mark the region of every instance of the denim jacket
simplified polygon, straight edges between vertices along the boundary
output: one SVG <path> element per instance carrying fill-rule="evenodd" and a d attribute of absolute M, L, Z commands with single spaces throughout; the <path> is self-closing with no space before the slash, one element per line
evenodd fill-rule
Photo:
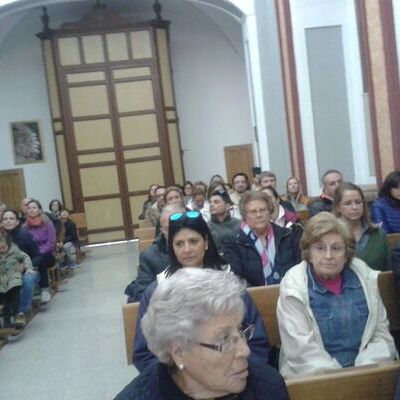
<path fill-rule="evenodd" d="M 280 354 L 280 371 L 282 375 L 287 376 L 310 374 L 320 371 L 343 368 L 337 359 L 331 356 L 325 347 L 320 328 L 311 307 L 308 286 L 307 262 L 303 261 L 288 271 L 282 281 L 280 287 L 280 294 L 277 306 L 277 315 L 282 346 Z M 369 312 L 361 340 L 357 355 L 354 361 L 355 366 L 389 361 L 397 358 L 397 353 L 392 336 L 389 331 L 389 325 L 385 308 L 380 297 L 377 282 L 379 272 L 371 269 L 361 259 L 353 258 L 348 267 L 353 271 L 360 281 L 365 297 Z"/>
<path fill-rule="evenodd" d="M 308 289 L 310 305 L 316 319 L 321 335 L 324 346 L 329 355 L 340 363 L 342 367 L 346 367 L 353 366 L 361 344 L 361 340 L 366 324 L 369 312 L 367 303 L 361 283 L 355 272 L 348 268 L 344 269 L 342 275 L 342 292 L 338 295 L 331 292 L 319 282 L 311 266 L 309 264 L 307 268 L 308 282 Z"/>

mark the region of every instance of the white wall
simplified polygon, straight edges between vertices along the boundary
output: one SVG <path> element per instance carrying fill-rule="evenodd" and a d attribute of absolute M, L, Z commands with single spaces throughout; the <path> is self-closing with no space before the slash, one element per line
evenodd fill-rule
<path fill-rule="evenodd" d="M 170 0 L 164 4 L 163 17 L 171 21 L 171 50 L 182 146 L 184 150 L 184 163 L 186 178 L 207 180 L 215 173 L 226 174 L 223 147 L 253 142 L 253 133 L 251 125 L 249 99 L 242 43 L 241 26 L 239 22 L 217 9 L 198 4 L 194 5 L 177 0 Z M 40 198 L 46 205 L 51 198 L 60 197 L 60 192 L 54 144 L 52 135 L 40 41 L 34 36 L 40 29 L 40 9 L 30 11 L 10 32 L 6 40 L 0 46 L 0 124 L 2 138 L 0 148 L 0 169 L 16 168 L 12 160 L 9 128 L 9 121 L 42 120 L 46 163 L 28 165 L 24 167 L 28 195 Z M 68 3 L 49 7 L 48 11 L 51 18 L 51 27 L 58 27 L 61 21 L 72 21 L 88 11 L 91 3 Z M 127 13 L 140 11 L 138 4 L 124 1 L 115 3 L 119 10 Z M 144 20 L 155 16 L 142 14 Z"/>
<path fill-rule="evenodd" d="M 228 25 L 224 28 L 233 32 L 228 37 L 234 41 L 230 44 L 226 38 L 207 18 L 200 16 L 189 19 L 184 19 L 177 16 L 171 16 L 171 48 L 177 104 L 180 121 L 181 142 L 184 153 L 184 162 L 186 177 L 193 180 L 202 179 L 207 181 L 215 172 L 225 176 L 226 172 L 223 147 L 248 143 L 253 143 L 253 134 L 250 114 L 249 97 L 247 89 L 245 64 L 241 38 L 241 25 L 227 17 L 218 19 Z"/>
<path fill-rule="evenodd" d="M 37 12 L 32 12 L 32 18 L 25 18 L 0 47 L 0 170 L 23 167 L 27 195 L 39 199 L 47 210 L 48 202 L 53 198 L 61 197 L 53 136 L 51 130 L 51 126 L 40 42 L 33 34 L 39 31 L 39 16 Z M 11 144 L 10 121 L 40 120 L 43 130 L 42 134 L 45 162 L 20 165 L 14 164 Z"/>

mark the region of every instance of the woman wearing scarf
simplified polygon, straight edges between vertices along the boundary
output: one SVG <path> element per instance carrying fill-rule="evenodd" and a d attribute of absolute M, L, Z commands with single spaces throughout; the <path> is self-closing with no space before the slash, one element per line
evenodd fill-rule
<path fill-rule="evenodd" d="M 40 279 L 39 283 L 42 290 L 41 295 L 41 302 L 46 303 L 50 301 L 51 297 L 49 289 L 49 283 L 47 271 L 50 267 L 54 266 L 56 261 L 55 258 L 54 253 L 56 246 L 56 234 L 55 229 L 52 223 L 43 211 L 40 203 L 36 200 L 31 200 L 27 205 L 27 217 L 26 222 L 22 227 L 31 233 L 38 243 L 41 260 L 38 264 L 40 275 Z"/>

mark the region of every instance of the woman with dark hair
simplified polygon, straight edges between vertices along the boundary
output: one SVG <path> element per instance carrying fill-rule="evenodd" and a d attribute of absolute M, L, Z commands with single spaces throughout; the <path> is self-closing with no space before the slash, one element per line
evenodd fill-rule
<path fill-rule="evenodd" d="M 29 256 L 34 267 L 23 272 L 22 281 L 21 295 L 17 318 L 19 325 L 26 325 L 25 317 L 31 310 L 32 299 L 34 295 L 35 287 L 39 280 L 40 276 L 37 269 L 41 261 L 41 257 L 38 245 L 31 233 L 23 229 L 21 229 L 17 211 L 10 209 L 6 209 L 1 217 L 0 224 L 4 230 L 10 237 L 13 243 L 17 245 L 20 250 Z"/>
<path fill-rule="evenodd" d="M 391 249 L 386 234 L 376 226 L 371 224 L 366 209 L 365 197 L 360 187 L 352 183 L 344 182 L 336 189 L 334 196 L 333 211 L 335 215 L 347 223 L 355 236 L 356 242 L 356 251 L 355 256 L 363 260 L 367 265 L 373 269 L 382 271 L 391 269 Z"/>
<path fill-rule="evenodd" d="M 190 181 L 185 181 L 183 187 L 183 193 L 186 206 L 192 199 L 193 195 L 193 183 Z"/>
<path fill-rule="evenodd" d="M 63 208 L 63 206 L 60 200 L 56 199 L 54 199 L 49 203 L 49 207 L 50 215 L 52 218 L 59 218 L 60 213 Z"/>
<path fill-rule="evenodd" d="M 169 220 L 168 241 L 168 245 L 171 263 L 166 270 L 157 276 L 157 281 L 150 285 L 146 290 L 141 298 L 137 322 L 134 349 L 134 356 L 133 363 L 139 371 L 143 371 L 147 366 L 158 361 L 155 357 L 148 349 L 146 340 L 142 333 L 141 324 L 141 319 L 146 312 L 152 295 L 157 286 L 157 283 L 169 278 L 178 270 L 184 268 L 208 268 L 216 270 L 229 270 L 229 266 L 225 265 L 218 253 L 207 225 L 199 212 L 195 211 L 189 211 L 184 213 L 178 213 L 171 215 Z M 255 324 L 255 331 L 253 337 L 249 343 L 250 348 L 252 352 L 252 356 L 266 363 L 268 362 L 269 352 L 269 348 L 268 341 L 261 318 L 256 307 L 247 292 L 243 297 L 246 307 L 246 311 L 244 319 L 244 324 Z"/>
<path fill-rule="evenodd" d="M 152 206 L 155 202 L 156 201 L 155 194 L 155 189 L 159 186 L 156 184 L 152 184 L 151 186 L 150 184 L 149 190 L 148 197 L 143 204 L 142 212 L 139 216 L 138 219 L 140 220 L 144 220 L 147 209 Z"/>
<path fill-rule="evenodd" d="M 50 301 L 51 297 L 49 289 L 49 282 L 47 270 L 54 265 L 56 261 L 54 254 L 56 247 L 56 232 L 52 223 L 44 212 L 39 201 L 35 200 L 31 200 L 27 206 L 27 216 L 26 223 L 21 227 L 31 233 L 38 243 L 41 257 L 41 260 L 38 266 L 40 274 L 40 279 L 39 284 L 42 289 L 41 296 L 41 302 L 46 303 Z"/>
<path fill-rule="evenodd" d="M 400 171 L 392 171 L 386 178 L 378 194 L 378 199 L 374 201 L 371 207 L 371 218 L 373 222 L 377 224 L 387 233 L 400 233 Z"/>

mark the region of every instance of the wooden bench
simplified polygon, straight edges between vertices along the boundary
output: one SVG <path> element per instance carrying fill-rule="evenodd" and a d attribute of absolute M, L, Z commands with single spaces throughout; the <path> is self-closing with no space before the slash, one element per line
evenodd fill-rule
<path fill-rule="evenodd" d="M 310 216 L 310 214 L 308 210 L 302 210 L 297 212 L 297 215 L 298 213 L 300 223 L 304 224 L 309 220 Z"/>
<path fill-rule="evenodd" d="M 393 249 L 397 243 L 398 242 L 400 241 L 400 233 L 394 233 L 392 234 L 388 234 L 387 237 L 391 248 Z"/>
<path fill-rule="evenodd" d="M 135 229 L 134 234 L 135 238 L 139 239 L 140 240 L 154 240 L 155 238 L 155 228 L 153 227 L 148 227 L 146 228 L 139 228 Z"/>
<path fill-rule="evenodd" d="M 279 285 L 272 285 L 270 286 L 265 286 L 249 288 L 248 291 L 259 311 L 269 338 L 270 345 L 280 347 L 280 338 L 276 313 L 276 307 L 279 295 Z M 391 331 L 396 331 L 400 330 L 400 305 L 397 299 L 396 287 L 394 274 L 391 270 L 379 273 L 378 281 L 378 285 L 382 300 L 386 308 Z M 133 347 L 139 303 L 131 303 L 123 305 L 123 317 L 127 358 L 128 364 L 132 364 Z"/>
<path fill-rule="evenodd" d="M 389 362 L 380 365 L 356 367 L 326 372 L 321 374 L 309 376 L 301 376 L 285 379 L 291 400 L 387 400 L 393 400 L 399 375 L 400 366 L 400 362 Z"/>
<path fill-rule="evenodd" d="M 70 215 L 70 219 L 75 223 L 77 230 L 79 244 L 76 249 L 77 261 L 79 263 L 84 260 L 86 256 L 86 252 L 81 250 L 81 244 L 87 244 L 88 242 L 87 227 L 87 222 L 85 213 L 81 212 L 83 213 L 71 213 Z"/>

